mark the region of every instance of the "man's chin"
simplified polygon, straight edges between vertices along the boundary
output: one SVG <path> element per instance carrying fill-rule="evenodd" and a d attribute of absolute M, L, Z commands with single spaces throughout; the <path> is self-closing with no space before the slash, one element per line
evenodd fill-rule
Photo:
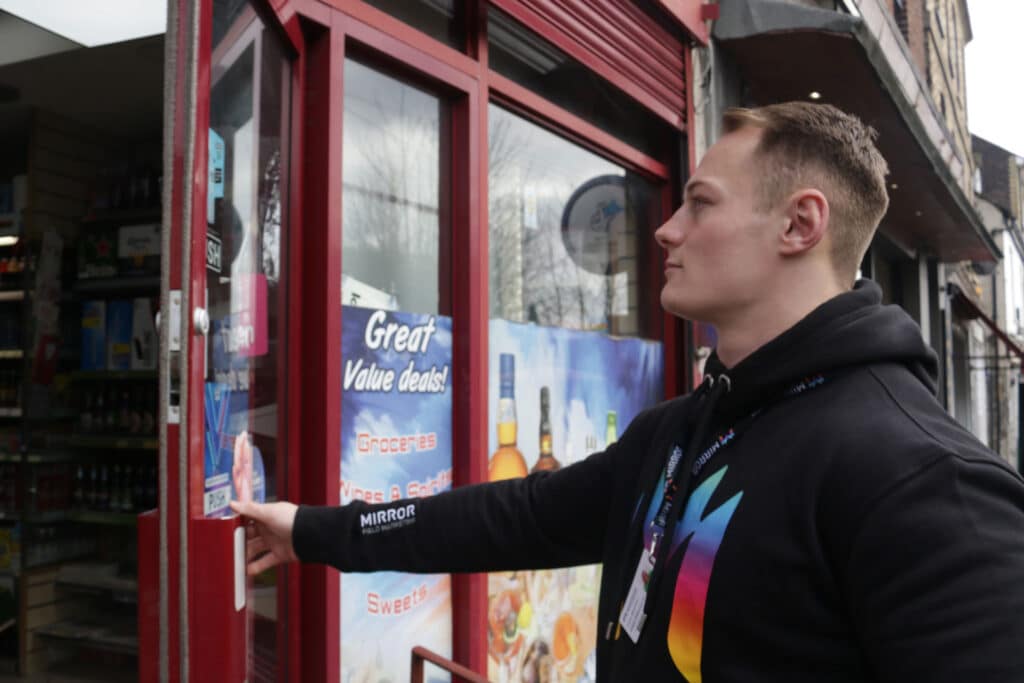
<path fill-rule="evenodd" d="M 694 302 L 686 300 L 680 297 L 672 295 L 663 290 L 660 299 L 662 307 L 665 311 L 679 318 L 696 322 L 706 322 L 706 312 L 698 305 Z"/>

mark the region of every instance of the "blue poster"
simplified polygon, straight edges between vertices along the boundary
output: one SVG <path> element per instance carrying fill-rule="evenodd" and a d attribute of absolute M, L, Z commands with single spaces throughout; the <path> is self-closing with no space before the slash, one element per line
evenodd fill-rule
<path fill-rule="evenodd" d="M 362 500 L 375 503 L 431 495 L 450 489 L 452 484 L 452 365 L 451 318 L 342 306 L 341 504 Z M 381 572 L 370 574 L 345 574 L 341 580 L 341 680 L 409 680 L 409 657 L 394 657 L 395 652 L 408 653 L 415 645 L 423 645 L 445 656 L 452 654 L 450 576 Z"/>
<path fill-rule="evenodd" d="M 559 469 L 610 446 L 640 411 L 663 400 L 663 352 L 661 343 L 632 338 L 612 338 L 605 334 L 492 320 L 489 329 L 489 403 L 490 441 L 488 470 L 491 480 L 525 476 L 531 471 Z M 487 623 L 488 677 L 492 680 L 520 683 L 545 680 L 561 683 L 591 683 L 596 679 L 597 605 L 601 574 L 598 565 L 555 570 L 502 572 L 489 574 Z"/>
<path fill-rule="evenodd" d="M 217 517 L 231 515 L 228 503 L 232 500 L 247 502 L 265 502 L 266 480 L 262 455 L 248 430 L 249 417 L 249 391 L 233 390 L 230 384 L 218 382 L 206 382 L 204 389 L 204 517 Z"/>

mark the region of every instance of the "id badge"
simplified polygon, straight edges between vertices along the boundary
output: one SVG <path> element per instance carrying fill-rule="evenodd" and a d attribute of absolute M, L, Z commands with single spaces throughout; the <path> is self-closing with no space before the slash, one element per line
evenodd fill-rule
<path fill-rule="evenodd" d="M 644 612 L 648 585 L 654 565 L 654 555 L 645 547 L 636 569 L 628 595 L 621 611 L 619 621 L 623 629 L 634 643 L 638 642 L 642 630 L 647 616 Z"/>

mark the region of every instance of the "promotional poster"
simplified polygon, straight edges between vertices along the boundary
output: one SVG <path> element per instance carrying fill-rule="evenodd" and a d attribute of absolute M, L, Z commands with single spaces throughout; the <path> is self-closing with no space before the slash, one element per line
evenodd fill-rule
<path fill-rule="evenodd" d="M 663 351 L 660 343 L 637 339 L 616 339 L 603 334 L 494 320 L 490 322 L 489 388 L 490 446 L 489 474 L 492 480 L 523 476 L 532 471 L 559 469 L 609 446 L 639 412 L 663 399 Z M 501 683 L 539 682 L 582 683 L 595 680 L 594 650 L 597 633 L 597 604 L 600 582 L 600 567 L 590 566 L 558 570 L 493 573 L 488 578 L 488 678 Z"/>
<path fill-rule="evenodd" d="M 452 488 L 452 436 L 451 319 L 439 316 L 402 313 L 385 310 L 342 306 L 341 504 L 354 501 L 385 502 L 402 498 L 428 496 Z M 408 651 L 420 644 L 444 656 L 452 655 L 450 575 L 427 575 L 382 572 L 369 574 L 344 574 L 341 579 L 341 681 L 401 681 L 410 679 Z"/>
<path fill-rule="evenodd" d="M 234 390 L 228 383 L 206 382 L 204 388 L 204 517 L 218 517 L 231 514 L 229 504 L 230 500 L 266 502 L 266 481 L 262 454 L 246 428 L 249 420 L 248 403 L 248 391 Z"/>

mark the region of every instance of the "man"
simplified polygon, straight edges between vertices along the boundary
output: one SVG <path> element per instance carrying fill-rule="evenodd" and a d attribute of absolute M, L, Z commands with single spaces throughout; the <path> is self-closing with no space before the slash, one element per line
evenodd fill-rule
<path fill-rule="evenodd" d="M 831 106 L 791 103 L 726 113 L 723 137 L 710 149 L 685 188 L 684 204 L 655 234 L 667 255 L 662 305 L 673 314 L 714 324 L 720 338 L 701 389 L 642 413 L 611 448 L 558 472 L 463 488 L 423 500 L 332 508 L 241 505 L 234 508 L 256 522 L 249 548 L 250 574 L 285 561 L 325 562 L 345 571 L 462 572 L 604 563 L 599 610 L 598 681 L 868 682 L 1024 681 L 1024 481 L 948 416 L 934 398 L 936 361 L 914 322 L 897 307 L 882 306 L 876 284 L 853 280 L 871 238 L 887 207 L 886 164 L 873 144 L 874 131 Z M 378 510 L 401 512 L 407 522 L 390 532 L 363 535 Z"/>

